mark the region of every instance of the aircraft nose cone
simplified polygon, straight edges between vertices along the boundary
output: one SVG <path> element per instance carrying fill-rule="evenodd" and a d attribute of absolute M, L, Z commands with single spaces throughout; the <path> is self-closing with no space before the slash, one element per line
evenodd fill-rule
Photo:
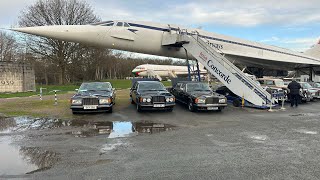
<path fill-rule="evenodd" d="M 39 36 L 56 39 L 66 41 L 85 43 L 93 43 L 98 40 L 102 38 L 98 35 L 100 35 L 102 31 L 104 32 L 108 31 L 107 27 L 102 27 L 90 25 L 59 25 L 55 26 L 42 26 L 32 27 L 12 28 L 11 30 Z"/>

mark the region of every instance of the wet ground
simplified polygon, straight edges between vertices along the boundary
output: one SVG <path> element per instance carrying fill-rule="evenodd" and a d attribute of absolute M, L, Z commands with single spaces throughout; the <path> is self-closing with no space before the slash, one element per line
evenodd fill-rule
<path fill-rule="evenodd" d="M 287 107 L 286 111 L 269 112 L 262 110 L 235 108 L 231 106 L 221 112 L 206 112 L 192 113 L 187 111 L 185 107 L 178 105 L 173 112 L 149 112 L 137 113 L 134 106 L 129 105 L 118 109 L 114 113 L 88 114 L 75 115 L 72 120 L 66 120 L 46 118 L 30 118 L 26 117 L 0 118 L 0 179 L 143 179 L 320 179 L 319 135 L 320 131 L 320 102 L 313 102 L 294 108 Z"/>

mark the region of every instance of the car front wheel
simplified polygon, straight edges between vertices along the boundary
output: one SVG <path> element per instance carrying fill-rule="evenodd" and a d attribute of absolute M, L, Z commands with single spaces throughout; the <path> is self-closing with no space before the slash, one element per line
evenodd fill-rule
<path fill-rule="evenodd" d="M 138 104 L 136 104 L 137 113 L 138 112 L 142 112 L 141 106 Z"/>
<path fill-rule="evenodd" d="M 192 101 L 189 101 L 188 106 L 188 108 L 190 112 L 194 112 L 194 107 Z"/>

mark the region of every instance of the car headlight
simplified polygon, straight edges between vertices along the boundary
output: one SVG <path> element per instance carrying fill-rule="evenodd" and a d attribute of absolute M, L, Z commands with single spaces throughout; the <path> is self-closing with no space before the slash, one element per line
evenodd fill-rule
<path fill-rule="evenodd" d="M 147 98 L 147 102 L 150 103 L 151 102 L 151 98 Z"/>
<path fill-rule="evenodd" d="M 170 102 L 174 102 L 175 100 L 175 98 L 171 97 L 170 100 Z"/>
<path fill-rule="evenodd" d="M 198 104 L 202 104 L 205 103 L 205 99 L 201 98 L 196 98 L 195 102 Z"/>
<path fill-rule="evenodd" d="M 224 97 L 223 99 L 219 99 L 219 103 L 226 103 L 226 99 Z"/>
<path fill-rule="evenodd" d="M 103 99 L 99 99 L 99 104 L 107 104 L 111 103 L 111 99 L 109 98 L 101 98 Z"/>
<path fill-rule="evenodd" d="M 82 104 L 82 100 L 80 99 L 72 99 L 71 102 L 73 104 L 78 105 Z"/>

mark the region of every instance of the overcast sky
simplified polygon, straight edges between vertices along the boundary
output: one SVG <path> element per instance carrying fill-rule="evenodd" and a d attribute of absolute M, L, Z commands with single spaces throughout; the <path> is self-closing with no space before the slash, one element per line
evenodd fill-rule
<path fill-rule="evenodd" d="M 304 51 L 317 42 L 320 38 L 320 0 L 218 0 L 199 0 L 195 1 L 185 0 L 164 0 L 160 1 L 148 0 L 87 0 L 94 10 L 97 15 L 103 20 L 121 19 L 128 20 L 137 20 L 179 24 L 192 27 L 200 27 L 205 30 L 237 37 L 250 40 L 257 41 L 298 51 Z M 37 0 L 0 0 L 0 28 L 6 28 L 17 23 L 19 14 L 21 10 L 32 4 Z"/>

